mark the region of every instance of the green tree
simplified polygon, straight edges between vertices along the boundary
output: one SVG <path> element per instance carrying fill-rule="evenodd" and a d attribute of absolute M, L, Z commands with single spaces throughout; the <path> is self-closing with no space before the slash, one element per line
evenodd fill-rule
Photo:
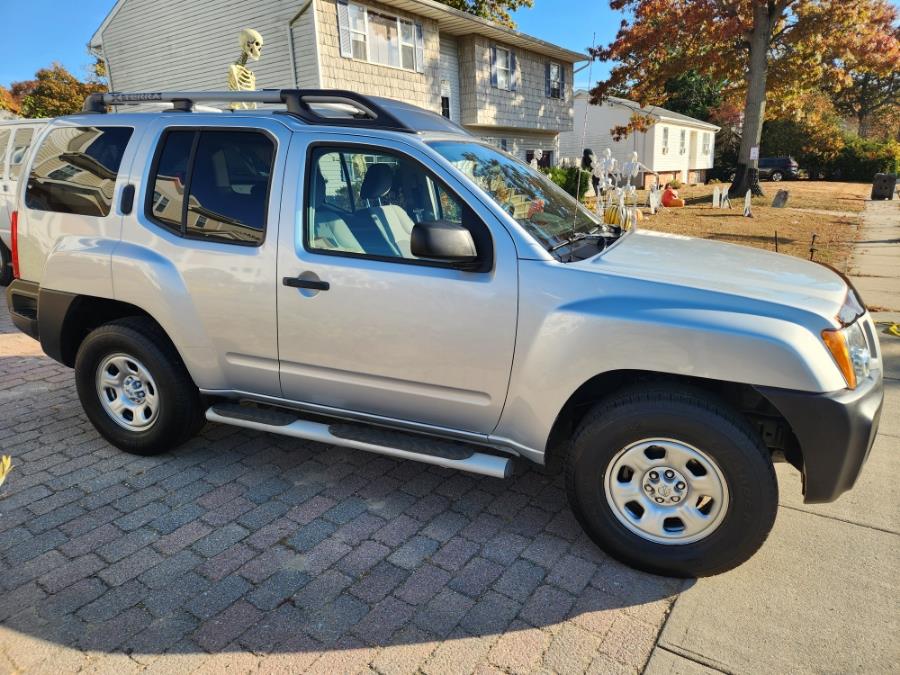
<path fill-rule="evenodd" d="M 36 80 L 12 84 L 13 96 L 18 92 L 21 97 L 21 114 L 25 117 L 33 118 L 56 117 L 75 113 L 81 110 L 85 99 L 91 93 L 106 91 L 106 86 L 98 82 L 83 82 L 78 80 L 61 65 L 55 62 L 51 67 L 39 70 L 36 74 Z"/>
<path fill-rule="evenodd" d="M 666 81 L 664 89 L 667 95 L 666 108 L 679 113 L 704 121 L 709 121 L 711 113 L 722 104 L 722 85 L 694 70 L 690 70 Z"/>
<path fill-rule="evenodd" d="M 515 28 L 515 24 L 510 13 L 522 7 L 529 7 L 533 6 L 533 0 L 439 0 L 444 4 L 454 8 L 495 22 L 511 28 Z"/>

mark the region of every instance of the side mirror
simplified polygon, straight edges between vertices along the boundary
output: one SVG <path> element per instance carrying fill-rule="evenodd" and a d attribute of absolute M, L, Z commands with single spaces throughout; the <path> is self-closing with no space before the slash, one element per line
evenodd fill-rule
<path fill-rule="evenodd" d="M 414 227 L 411 234 L 411 253 L 417 257 L 454 263 L 464 269 L 478 265 L 478 254 L 474 240 L 470 231 L 461 225 L 451 222 L 442 220 L 417 223 Z"/>

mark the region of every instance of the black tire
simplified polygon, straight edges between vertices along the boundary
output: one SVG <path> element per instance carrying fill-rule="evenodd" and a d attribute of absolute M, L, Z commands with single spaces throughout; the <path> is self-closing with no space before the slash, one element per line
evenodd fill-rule
<path fill-rule="evenodd" d="M 0 244 L 0 287 L 6 287 L 13 281 L 12 258 L 11 253 L 1 241 Z"/>
<path fill-rule="evenodd" d="M 780 182 L 783 178 L 783 173 L 780 171 L 773 171 L 770 177 L 771 181 L 776 182 Z"/>
<path fill-rule="evenodd" d="M 626 564 L 651 573 L 680 577 L 710 576 L 732 569 L 750 558 L 765 541 L 774 523 L 778 501 L 777 483 L 769 452 L 748 422 L 723 402 L 702 391 L 674 386 L 658 386 L 651 389 L 631 389 L 616 394 L 597 405 L 584 419 L 575 432 L 567 460 L 566 483 L 569 503 L 581 525 L 597 545 Z M 606 474 L 618 453 L 630 445 L 647 438 L 673 439 L 699 448 L 718 465 L 728 489 L 729 501 L 720 524 L 706 537 L 692 543 L 678 544 L 657 543 L 631 531 L 619 521 L 607 499 L 605 489 Z"/>
<path fill-rule="evenodd" d="M 89 334 L 80 346 L 75 363 L 75 376 L 78 395 L 86 415 L 101 435 L 115 446 L 129 453 L 146 456 L 166 452 L 185 442 L 201 429 L 205 421 L 198 390 L 173 345 L 156 323 L 145 317 L 129 317 L 101 326 Z M 150 373 L 155 383 L 159 400 L 157 417 L 149 428 L 138 431 L 129 430 L 116 423 L 102 405 L 96 383 L 97 372 L 103 361 L 112 354 L 124 354 L 138 360 Z"/>

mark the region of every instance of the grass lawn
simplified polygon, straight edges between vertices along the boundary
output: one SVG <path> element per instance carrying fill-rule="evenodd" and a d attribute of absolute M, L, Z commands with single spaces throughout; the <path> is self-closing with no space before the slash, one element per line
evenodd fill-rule
<path fill-rule="evenodd" d="M 763 182 L 764 197 L 753 198 L 752 218 L 743 218 L 743 199 L 733 201 L 731 210 L 713 209 L 710 203 L 714 185 L 683 186 L 678 194 L 687 201 L 687 206 L 680 209 L 664 209 L 655 216 L 646 215 L 639 227 L 775 250 L 775 233 L 777 229 L 780 252 L 809 259 L 812 234 L 817 234 L 815 260 L 828 263 L 842 270 L 846 269 L 847 259 L 857 234 L 859 222 L 858 212 L 863 210 L 871 188 L 869 184 L 814 181 L 794 181 L 778 183 Z M 771 204 L 779 188 L 790 191 L 787 208 L 772 208 Z M 639 193 L 639 203 L 646 204 L 646 191 Z"/>

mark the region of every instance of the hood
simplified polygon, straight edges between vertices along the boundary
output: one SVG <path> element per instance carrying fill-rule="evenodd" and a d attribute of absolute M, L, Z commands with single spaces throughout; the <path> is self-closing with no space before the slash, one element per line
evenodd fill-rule
<path fill-rule="evenodd" d="M 629 234 L 605 252 L 579 264 L 600 272 L 729 294 L 780 305 L 785 305 L 811 311 L 831 319 L 837 314 L 846 297 L 847 285 L 837 273 L 822 265 L 790 256 L 743 246 L 670 234 L 641 230 Z"/>

